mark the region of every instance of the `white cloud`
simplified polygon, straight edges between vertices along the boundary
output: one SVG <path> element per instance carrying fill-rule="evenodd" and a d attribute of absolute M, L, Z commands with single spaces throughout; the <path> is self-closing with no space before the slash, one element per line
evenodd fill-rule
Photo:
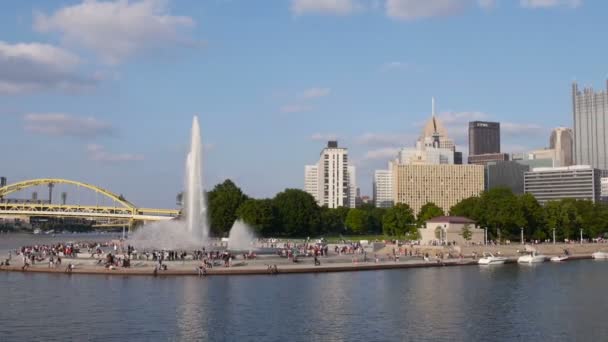
<path fill-rule="evenodd" d="M 322 88 L 314 87 L 301 92 L 303 93 L 299 96 L 303 99 L 312 99 L 329 96 L 332 90 L 329 88 Z"/>
<path fill-rule="evenodd" d="M 359 144 L 369 146 L 390 146 L 397 147 L 408 146 L 412 146 L 416 140 L 416 136 L 411 134 L 404 134 L 382 133 L 365 133 L 355 138 L 355 141 Z"/>
<path fill-rule="evenodd" d="M 348 15 L 354 13 L 362 8 L 358 1 L 354 0 L 292 0 L 291 9 L 292 13 L 297 15 L 312 14 L 344 15 Z"/>
<path fill-rule="evenodd" d="M 338 139 L 338 135 L 333 133 L 316 133 L 312 135 L 311 135 L 310 139 L 314 141 L 325 141 L 336 140 Z"/>
<path fill-rule="evenodd" d="M 381 71 L 388 72 L 388 71 L 401 70 L 410 69 L 411 65 L 407 63 L 396 61 L 391 61 L 393 62 L 388 62 L 383 64 L 381 67 Z"/>
<path fill-rule="evenodd" d="M 534 136 L 540 134 L 547 133 L 548 129 L 544 127 L 537 124 L 524 123 L 500 122 L 501 133 L 510 136 Z"/>
<path fill-rule="evenodd" d="M 115 162 L 119 162 L 140 161 L 144 160 L 144 156 L 140 154 L 122 153 L 113 153 L 106 151 L 105 147 L 97 144 L 89 144 L 86 148 L 87 153 L 90 160 L 94 161 L 114 163 Z"/>
<path fill-rule="evenodd" d="M 24 115 L 25 127 L 25 131 L 32 133 L 49 135 L 54 136 L 69 136 L 83 138 L 94 138 L 100 136 L 105 136 L 114 134 L 114 130 L 110 124 L 98 120 L 92 117 L 76 117 L 62 113 L 33 113 Z"/>
<path fill-rule="evenodd" d="M 79 57 L 63 49 L 48 44 L 32 43 L 25 43 L 9 44 L 0 40 L 0 93 L 12 94 L 47 89 L 59 89 L 68 90 L 89 87 L 97 83 L 93 79 L 80 76 L 77 70 L 81 63 Z"/>
<path fill-rule="evenodd" d="M 367 151 L 365 154 L 365 159 L 387 159 L 395 158 L 399 152 L 399 148 L 380 148 L 382 149 L 378 149 Z"/>
<path fill-rule="evenodd" d="M 576 8 L 583 4 L 583 0 L 520 0 L 520 5 L 525 8 L 547 8 L 563 6 L 567 7 Z"/>
<path fill-rule="evenodd" d="M 190 42 L 181 37 L 181 30 L 195 26 L 194 20 L 186 16 L 175 16 L 168 14 L 167 0 L 148 0 L 132 1 L 126 0 L 108 1 L 86 0 L 79 4 L 62 8 L 49 15 L 38 13 L 35 18 L 34 26 L 37 31 L 46 33 L 58 32 L 65 43 L 74 45 L 88 49 L 98 54 L 105 63 L 112 64 L 117 64 L 143 50 Z"/>
<path fill-rule="evenodd" d="M 281 107 L 280 110 L 281 113 L 297 113 L 310 111 L 313 108 L 307 105 L 297 104 L 290 104 Z"/>
<path fill-rule="evenodd" d="M 414 20 L 424 18 L 442 16 L 447 16 L 459 13 L 472 3 L 472 0 L 386 0 L 386 14 L 392 18 L 402 20 Z"/>
<path fill-rule="evenodd" d="M 478 0 L 478 3 L 481 8 L 487 9 L 491 9 L 497 6 L 497 4 L 498 0 Z"/>

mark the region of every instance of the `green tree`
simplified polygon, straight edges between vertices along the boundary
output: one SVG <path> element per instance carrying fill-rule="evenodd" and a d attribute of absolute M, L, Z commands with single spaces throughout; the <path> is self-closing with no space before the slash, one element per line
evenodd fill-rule
<path fill-rule="evenodd" d="M 545 204 L 545 215 L 547 223 L 550 229 L 556 228 L 556 233 L 557 239 L 571 239 L 577 237 L 578 229 L 581 225 L 581 217 L 578 212 L 576 202 L 574 199 L 564 199 L 557 201 L 551 201 Z"/>
<path fill-rule="evenodd" d="M 415 224 L 414 226 L 415 220 L 412 209 L 407 204 L 399 203 L 391 208 L 387 209 L 383 217 L 383 231 L 386 236 L 403 236 L 409 233 L 414 233 L 410 231 L 416 229 Z"/>
<path fill-rule="evenodd" d="M 275 233 L 276 223 L 276 215 L 272 200 L 268 199 L 248 199 L 240 205 L 235 214 L 246 223 L 254 228 L 258 235 L 263 236 L 269 236 Z"/>
<path fill-rule="evenodd" d="M 321 209 L 321 225 L 319 233 L 326 234 L 345 233 L 346 226 L 345 225 L 346 218 L 349 212 L 349 208 L 345 207 L 341 207 L 333 209 L 322 206 Z"/>
<path fill-rule="evenodd" d="M 475 221 L 479 221 L 481 214 L 481 201 L 479 197 L 474 196 L 474 197 L 465 198 L 450 208 L 449 214 L 452 216 L 459 216 L 466 217 Z"/>
<path fill-rule="evenodd" d="M 527 193 L 519 196 L 518 200 L 524 223 L 523 226 L 525 235 L 537 239 L 541 240 L 545 238 L 538 239 L 539 236 L 546 237 L 546 221 L 543 207 L 538 202 L 532 194 Z"/>
<path fill-rule="evenodd" d="M 444 211 L 434 203 L 428 202 L 422 206 L 417 216 L 417 221 L 418 227 L 422 227 L 427 221 L 435 217 L 444 216 Z"/>
<path fill-rule="evenodd" d="M 306 237 L 317 234 L 321 221 L 321 210 L 317 204 L 313 196 L 304 191 L 297 189 L 288 189 L 276 195 L 273 200 L 274 207 L 276 208 L 281 229 L 282 235 L 296 237 Z"/>
<path fill-rule="evenodd" d="M 477 220 L 482 226 L 486 226 L 493 229 L 496 234 L 500 229 L 501 238 L 510 237 L 515 237 L 520 233 L 520 228 L 524 223 L 523 215 L 517 198 L 509 188 L 495 188 L 483 193 L 480 198 L 480 214 Z"/>
<path fill-rule="evenodd" d="M 362 209 L 356 208 L 350 210 L 346 218 L 345 224 L 349 231 L 355 234 L 363 234 L 367 233 L 368 225 L 369 227 L 370 216 L 369 212 Z"/>
<path fill-rule="evenodd" d="M 473 233 L 471 229 L 469 224 L 465 224 L 462 229 L 460 234 L 463 238 L 464 240 L 469 241 L 471 240 Z"/>
<path fill-rule="evenodd" d="M 370 218 L 368 234 L 370 233 L 373 234 L 382 234 L 382 226 L 383 218 L 385 214 L 387 209 L 383 208 L 375 208 L 375 207 L 370 210 Z"/>
<path fill-rule="evenodd" d="M 217 236 L 224 236 L 230 229 L 237 218 L 237 209 L 247 200 L 247 196 L 243 193 L 241 189 L 235 185 L 229 178 L 222 183 L 215 186 L 213 190 L 208 193 L 209 215 L 212 232 Z"/>

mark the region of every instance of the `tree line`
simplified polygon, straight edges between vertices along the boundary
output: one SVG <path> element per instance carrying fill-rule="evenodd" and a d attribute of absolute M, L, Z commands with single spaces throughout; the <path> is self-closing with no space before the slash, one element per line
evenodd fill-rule
<path fill-rule="evenodd" d="M 531 194 L 516 195 L 508 188 L 496 188 L 482 193 L 480 196 L 472 197 L 463 200 L 450 209 L 450 215 L 467 217 L 476 221 L 479 226 L 488 228 L 489 239 L 510 239 L 519 240 L 522 227 L 526 239 L 544 240 L 552 239 L 554 228 L 557 240 L 572 239 L 579 239 L 581 228 L 585 238 L 595 238 L 602 237 L 608 233 L 608 206 L 603 203 L 594 203 L 588 200 L 565 199 L 547 202 L 543 207 Z"/>
<path fill-rule="evenodd" d="M 390 208 L 377 208 L 371 204 L 364 204 L 357 208 L 342 207 L 333 209 L 318 205 L 313 196 L 299 189 L 287 189 L 268 199 L 257 199 L 249 197 L 231 180 L 227 180 L 208 191 L 209 216 L 213 236 L 226 236 L 236 219 L 240 219 L 254 228 L 259 236 L 270 237 L 311 237 L 330 235 L 380 235 L 413 240 L 419 238 L 417 228 L 423 226 L 428 219 L 445 215 L 444 211 L 433 203 L 426 203 L 417 214 L 406 204 L 398 204 Z M 519 240 L 521 227 L 527 239 L 550 240 L 556 227 L 556 239 L 576 239 L 582 227 L 585 237 L 598 237 L 608 233 L 608 206 L 589 201 L 566 199 L 547 203 L 544 207 L 530 194 L 516 195 L 508 188 L 497 188 L 484 192 L 478 196 L 464 199 L 449 209 L 449 214 L 453 216 L 464 216 L 476 221 L 480 227 L 487 227 L 490 239 L 510 239 Z"/>
<path fill-rule="evenodd" d="M 331 209 L 324 206 L 319 206 L 313 196 L 299 189 L 286 189 L 270 199 L 257 199 L 247 196 L 232 180 L 226 180 L 207 193 L 211 231 L 214 236 L 223 236 L 227 235 L 235 220 L 240 219 L 254 228 L 259 236 L 271 237 L 312 237 L 330 235 L 378 235 L 382 234 L 393 237 L 400 237 L 414 239 L 418 238 L 417 226 L 424 221 L 417 220 L 411 208 L 405 204 L 399 204 L 391 208 L 377 208 L 371 204 L 365 204 L 358 208 L 350 208 L 342 207 Z M 443 215 L 443 211 L 434 204 L 427 204 L 418 216 L 424 219 L 436 216 Z"/>

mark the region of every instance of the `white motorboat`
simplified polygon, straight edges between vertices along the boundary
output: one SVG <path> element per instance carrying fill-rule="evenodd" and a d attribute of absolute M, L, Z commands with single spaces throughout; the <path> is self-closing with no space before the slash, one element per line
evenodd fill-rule
<path fill-rule="evenodd" d="M 561 256 L 557 256 L 551 257 L 550 261 L 553 262 L 560 262 L 564 261 L 568 259 L 568 256 L 562 255 L 564 256 L 559 255 Z"/>
<path fill-rule="evenodd" d="M 517 261 L 519 262 L 517 263 L 541 263 L 546 261 L 547 260 L 547 256 L 540 254 L 538 254 L 534 251 L 530 252 L 528 252 L 528 254 L 520 256 Z"/>
<path fill-rule="evenodd" d="M 503 264 L 507 261 L 507 257 L 494 256 L 493 254 L 489 253 L 484 253 L 482 258 L 478 259 L 478 264 L 483 265 L 492 265 Z"/>
<path fill-rule="evenodd" d="M 593 259 L 608 259 L 608 252 L 602 252 L 598 251 L 593 253 L 592 256 Z"/>

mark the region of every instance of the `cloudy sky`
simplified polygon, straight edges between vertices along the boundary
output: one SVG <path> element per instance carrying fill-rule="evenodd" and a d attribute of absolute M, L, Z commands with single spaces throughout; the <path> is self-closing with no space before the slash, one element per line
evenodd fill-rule
<path fill-rule="evenodd" d="M 608 72 L 605 20 L 608 2 L 601 0 L 234 0 L 177 1 L 161 0 L 82 1 L 3 1 L 0 7 L 0 118 L 2 122 L 0 174 L 12 181 L 41 177 L 62 177 L 97 184 L 119 193 L 141 206 L 173 206 L 176 192 L 180 190 L 192 116 L 199 114 L 205 143 L 205 179 L 210 186 L 228 177 L 236 181 L 248 194 L 259 197 L 271 196 L 287 187 L 303 187 L 304 164 L 314 163 L 327 138 L 336 138 L 348 148 L 358 168 L 358 182 L 364 194 L 371 193 L 372 169 L 383 167 L 399 146 L 412 146 L 430 112 L 430 97 L 436 96 L 438 113 L 462 151 L 466 153 L 466 125 L 470 119 L 495 120 L 502 122 L 504 153 L 547 146 L 550 128 L 562 125 L 571 126 L 570 82 L 602 88 Z"/>

